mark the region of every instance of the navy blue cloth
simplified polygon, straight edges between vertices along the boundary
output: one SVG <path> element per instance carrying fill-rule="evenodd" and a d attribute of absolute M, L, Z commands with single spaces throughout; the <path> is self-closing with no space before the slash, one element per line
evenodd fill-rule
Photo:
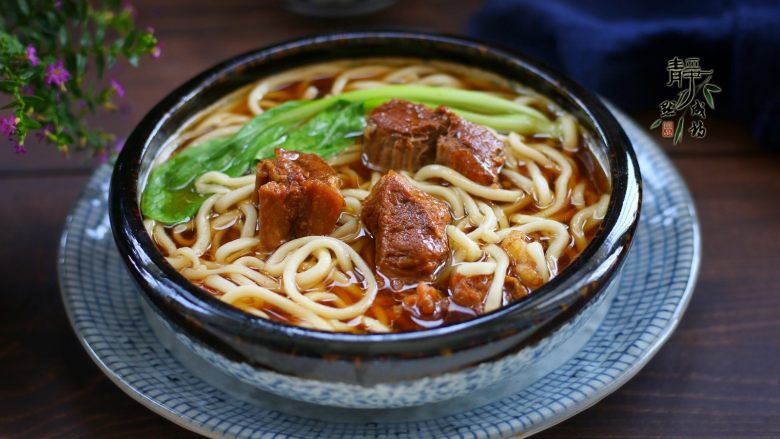
<path fill-rule="evenodd" d="M 565 0 L 544 1 L 531 0 L 488 0 L 469 22 L 469 35 L 514 49 L 538 59 L 566 73 L 579 82 L 628 110 L 656 109 L 663 100 L 676 98 L 676 90 L 667 86 L 666 63 L 675 56 L 679 58 L 699 57 L 702 68 L 715 70 L 711 82 L 721 87 L 723 91 L 714 95 L 716 115 L 737 117 L 750 125 L 757 140 L 768 147 L 780 151 L 780 1 L 699 1 L 685 0 L 663 1 Z"/>

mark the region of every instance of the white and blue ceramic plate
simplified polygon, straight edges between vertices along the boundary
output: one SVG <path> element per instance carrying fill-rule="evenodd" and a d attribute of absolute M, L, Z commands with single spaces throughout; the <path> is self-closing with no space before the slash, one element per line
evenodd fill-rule
<path fill-rule="evenodd" d="M 155 412 L 184 427 L 207 436 L 295 438 L 419 437 L 498 438 L 533 434 L 562 421 L 591 406 L 629 380 L 652 358 L 676 327 L 688 303 L 698 271 L 700 256 L 699 228 L 692 200 L 682 179 L 653 140 L 623 114 L 615 112 L 635 146 L 643 176 L 644 194 L 640 224 L 611 305 L 590 321 L 570 343 L 559 347 L 560 355 L 549 357 L 544 374 L 526 374 L 517 380 L 457 400 L 406 409 L 364 410 L 331 408 L 287 400 L 245 386 L 234 379 L 214 373 L 204 361 L 174 345 L 163 346 L 148 323 L 133 284 L 114 246 L 106 204 L 111 169 L 104 166 L 94 174 L 69 216 L 60 247 L 59 272 L 63 298 L 72 326 L 92 359 L 126 393 Z M 186 369 L 175 357 L 188 359 Z M 577 351 L 584 337 L 590 339 Z"/>

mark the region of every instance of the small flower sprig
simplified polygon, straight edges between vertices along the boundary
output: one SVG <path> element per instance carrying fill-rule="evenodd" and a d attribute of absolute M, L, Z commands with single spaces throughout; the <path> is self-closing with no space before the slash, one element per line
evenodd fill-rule
<path fill-rule="evenodd" d="M 115 150 L 115 139 L 113 135 L 89 124 L 89 117 L 99 109 L 116 110 L 114 99 L 124 97 L 124 88 L 115 78 L 105 82 L 104 74 L 122 59 L 137 67 L 140 58 L 147 55 L 157 58 L 161 52 L 152 29 L 138 30 L 134 22 L 134 8 L 118 0 L 94 2 L 83 0 L 17 0 L 4 2 L 0 16 L 0 104 L 4 105 L 0 111 L 0 135 L 6 139 L 17 153 L 26 153 L 25 141 L 32 132 L 38 140 L 56 145 L 64 155 L 75 149 L 105 158 Z"/>

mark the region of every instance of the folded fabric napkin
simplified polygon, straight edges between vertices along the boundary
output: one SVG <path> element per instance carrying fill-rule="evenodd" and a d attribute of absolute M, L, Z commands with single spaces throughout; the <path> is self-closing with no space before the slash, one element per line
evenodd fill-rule
<path fill-rule="evenodd" d="M 628 110 L 657 109 L 664 100 L 676 97 L 677 89 L 666 85 L 675 79 L 666 67 L 676 56 L 682 65 L 686 59 L 698 58 L 702 70 L 712 70 L 711 82 L 723 91 L 713 94 L 716 114 L 740 118 L 751 126 L 755 137 L 767 147 L 780 150 L 780 0 L 718 1 L 673 0 L 669 1 L 556 0 L 552 1 L 517 0 L 489 0 L 471 19 L 468 28 L 469 35 L 514 49 L 545 62 Z"/>

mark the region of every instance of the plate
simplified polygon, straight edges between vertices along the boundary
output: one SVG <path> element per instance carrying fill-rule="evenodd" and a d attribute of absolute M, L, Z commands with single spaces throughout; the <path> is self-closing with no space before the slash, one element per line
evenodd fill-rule
<path fill-rule="evenodd" d="M 692 295 L 700 260 L 700 234 L 694 206 L 685 184 L 661 149 L 640 127 L 619 111 L 614 111 L 636 149 L 643 178 L 644 195 L 640 223 L 612 303 L 581 336 L 590 336 L 583 348 L 544 375 L 518 377 L 523 385 L 502 385 L 501 391 L 490 389 L 459 400 L 414 408 L 379 410 L 355 410 L 324 407 L 287 400 L 240 385 L 231 379 L 198 372 L 206 366 L 193 356 L 186 369 L 174 356 L 175 345 L 163 346 L 148 323 L 140 299 L 113 243 L 107 209 L 107 197 L 111 169 L 105 165 L 95 172 L 69 215 L 60 245 L 59 278 L 63 300 L 71 323 L 85 350 L 105 374 L 128 395 L 155 412 L 185 428 L 210 437 L 242 437 L 304 438 L 343 437 L 499 438 L 533 434 L 562 421 L 598 402 L 633 377 L 655 354 L 675 329 Z"/>

